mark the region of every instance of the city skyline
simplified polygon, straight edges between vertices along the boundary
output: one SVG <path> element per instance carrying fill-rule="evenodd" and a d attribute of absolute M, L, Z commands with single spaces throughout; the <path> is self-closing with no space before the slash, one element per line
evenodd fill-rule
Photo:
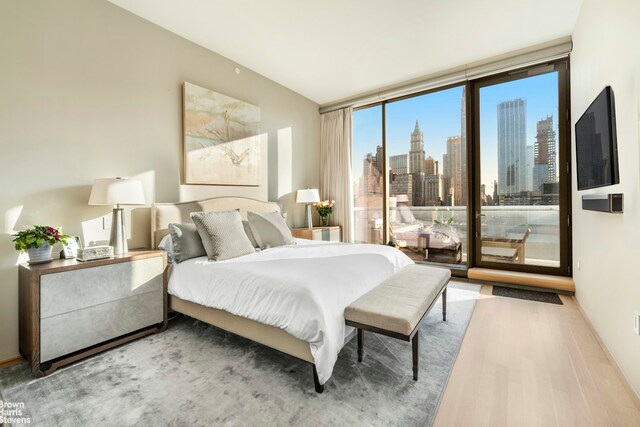
<path fill-rule="evenodd" d="M 408 153 L 411 134 L 417 119 L 424 137 L 424 150 L 427 157 L 431 156 L 440 163 L 441 174 L 447 147 L 447 142 L 449 137 L 458 137 L 463 136 L 461 102 L 464 86 L 452 88 L 390 103 L 386 105 L 387 155 L 391 156 Z M 494 180 L 498 180 L 498 132 L 497 107 L 500 103 L 520 98 L 526 100 L 527 106 L 525 140 L 525 146 L 535 146 L 538 122 L 550 116 L 557 117 L 557 72 L 541 75 L 487 87 L 480 89 L 481 178 L 481 183 L 488 189 L 492 188 Z M 382 144 L 381 106 L 354 111 L 354 127 L 353 170 L 354 178 L 362 175 L 362 160 L 367 153 L 375 153 L 376 146 Z M 553 120 L 553 131 L 557 133 L 557 120 Z"/>

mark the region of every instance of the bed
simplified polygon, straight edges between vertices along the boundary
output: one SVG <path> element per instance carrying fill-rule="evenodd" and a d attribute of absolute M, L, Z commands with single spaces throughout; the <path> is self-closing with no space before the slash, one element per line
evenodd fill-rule
<path fill-rule="evenodd" d="M 401 252 L 393 248 L 377 245 L 354 245 L 339 243 L 297 240 L 298 244 L 273 248 L 226 261 L 208 261 L 205 257 L 192 259 L 172 266 L 169 281 L 170 307 L 176 311 L 296 357 L 312 364 L 315 389 L 321 394 L 325 382 L 329 379 L 338 353 L 348 338 L 343 315 L 344 307 L 412 261 Z M 152 208 L 152 243 L 154 248 L 168 232 L 168 223 L 191 223 L 190 212 L 221 211 L 239 209 L 244 220 L 248 211 L 265 213 L 280 211 L 278 204 L 239 197 L 221 197 L 199 201 L 176 203 L 157 203 Z"/>

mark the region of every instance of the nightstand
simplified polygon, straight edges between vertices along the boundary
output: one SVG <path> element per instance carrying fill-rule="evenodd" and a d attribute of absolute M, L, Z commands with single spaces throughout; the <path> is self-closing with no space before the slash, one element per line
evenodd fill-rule
<path fill-rule="evenodd" d="M 73 259 L 55 260 L 49 263 L 32 265 L 22 264 L 19 268 L 19 323 L 20 353 L 31 362 L 33 375 L 37 377 L 48 375 L 60 367 L 108 349 L 147 335 L 163 331 L 167 325 L 167 296 L 166 255 L 163 250 L 132 251 L 112 258 L 83 262 Z"/>
<path fill-rule="evenodd" d="M 296 228 L 292 229 L 292 233 L 293 237 L 311 240 L 333 241 L 337 242 L 341 241 L 341 226 L 322 226 L 320 227 L 313 227 L 312 229 L 306 228 Z"/>

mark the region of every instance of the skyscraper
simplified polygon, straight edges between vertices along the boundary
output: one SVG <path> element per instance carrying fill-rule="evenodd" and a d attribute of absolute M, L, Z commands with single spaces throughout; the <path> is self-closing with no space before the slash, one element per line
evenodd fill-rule
<path fill-rule="evenodd" d="M 526 191 L 533 191 L 534 187 L 533 181 L 534 169 L 534 145 L 526 145 Z"/>
<path fill-rule="evenodd" d="M 408 161 L 409 155 L 405 153 L 406 154 L 402 154 L 389 156 L 389 166 L 392 173 L 397 175 L 400 174 L 405 174 L 409 173 L 409 163 Z"/>
<path fill-rule="evenodd" d="M 382 195 L 382 176 L 381 172 L 376 165 L 376 157 L 369 153 L 365 157 L 363 163 L 363 172 L 360 181 L 359 195 Z"/>
<path fill-rule="evenodd" d="M 442 205 L 444 197 L 444 181 L 442 175 L 436 174 L 425 175 L 424 182 L 424 201 L 425 205 L 430 206 L 437 206 Z"/>
<path fill-rule="evenodd" d="M 453 199 L 448 201 L 451 206 L 462 206 L 462 189 L 463 185 L 462 180 L 463 176 L 462 167 L 461 136 L 453 136 L 447 138 L 447 151 L 444 157 L 444 163 L 443 174 L 446 194 L 453 194 Z"/>
<path fill-rule="evenodd" d="M 498 136 L 498 192 L 500 196 L 518 195 L 521 191 L 526 191 L 527 178 L 526 163 L 526 100 L 520 98 L 499 103 L 497 107 Z"/>
<path fill-rule="evenodd" d="M 374 158 L 375 166 L 382 174 L 383 168 L 383 150 L 381 145 L 376 146 L 376 154 Z"/>
<path fill-rule="evenodd" d="M 497 181 L 493 181 L 493 188 L 492 201 L 492 205 L 499 205 L 498 186 Z"/>
<path fill-rule="evenodd" d="M 412 176 L 412 193 L 413 191 L 412 204 L 415 206 L 424 206 L 424 199 L 423 186 L 425 161 L 424 136 L 422 131 L 421 131 L 417 120 L 411 136 L 409 158 L 409 171 Z"/>
<path fill-rule="evenodd" d="M 424 160 L 425 164 L 424 169 L 426 175 L 436 175 L 439 173 L 438 166 L 438 161 L 437 161 L 430 156 L 429 156 Z"/>
<path fill-rule="evenodd" d="M 423 133 L 420 129 L 418 121 L 416 120 L 415 128 L 411 135 L 410 150 L 409 156 L 410 158 L 410 163 L 409 172 L 413 174 L 416 173 L 420 173 L 424 172 L 424 162 L 425 156 L 424 141 L 424 137 Z"/>
<path fill-rule="evenodd" d="M 398 175 L 393 175 L 391 180 L 390 185 L 389 193 L 390 197 L 396 197 L 402 195 L 407 195 L 407 203 L 409 206 L 413 205 L 412 174 L 400 174 Z"/>
<path fill-rule="evenodd" d="M 537 126 L 536 141 L 534 147 L 534 169 L 533 173 L 534 177 L 534 191 L 538 192 L 542 192 L 542 184 L 547 183 L 553 183 L 557 181 L 556 162 L 556 133 L 553 126 L 553 116 L 549 116 L 537 122 Z"/>

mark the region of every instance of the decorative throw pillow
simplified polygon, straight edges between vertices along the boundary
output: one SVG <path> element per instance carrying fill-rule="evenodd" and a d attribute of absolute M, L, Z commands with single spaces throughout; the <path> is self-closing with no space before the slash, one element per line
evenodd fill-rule
<path fill-rule="evenodd" d="M 244 230 L 248 237 L 255 249 L 260 247 L 255 238 L 251 229 L 249 222 L 245 220 L 242 221 L 242 222 Z"/>
<path fill-rule="evenodd" d="M 185 260 L 206 255 L 206 252 L 202 241 L 195 224 L 186 224 L 170 223 L 168 226 L 172 241 L 173 241 L 173 258 L 177 264 Z"/>
<path fill-rule="evenodd" d="M 169 263 L 172 263 L 174 259 L 174 255 L 173 242 L 171 234 L 167 234 L 167 235 L 163 237 L 158 245 L 158 249 L 160 249 L 164 250 L 167 254 L 167 258 Z"/>
<path fill-rule="evenodd" d="M 191 213 L 191 218 L 194 222 L 200 236 L 209 259 L 218 261 L 237 257 L 249 254 L 254 253 L 255 249 L 244 230 L 239 210 L 232 211 L 210 212 L 201 212 Z"/>
<path fill-rule="evenodd" d="M 295 244 L 291 231 L 288 227 L 285 220 L 279 212 L 263 213 L 258 213 L 249 211 L 247 214 L 248 221 L 256 241 L 261 249 L 280 246 L 284 245 Z"/>

